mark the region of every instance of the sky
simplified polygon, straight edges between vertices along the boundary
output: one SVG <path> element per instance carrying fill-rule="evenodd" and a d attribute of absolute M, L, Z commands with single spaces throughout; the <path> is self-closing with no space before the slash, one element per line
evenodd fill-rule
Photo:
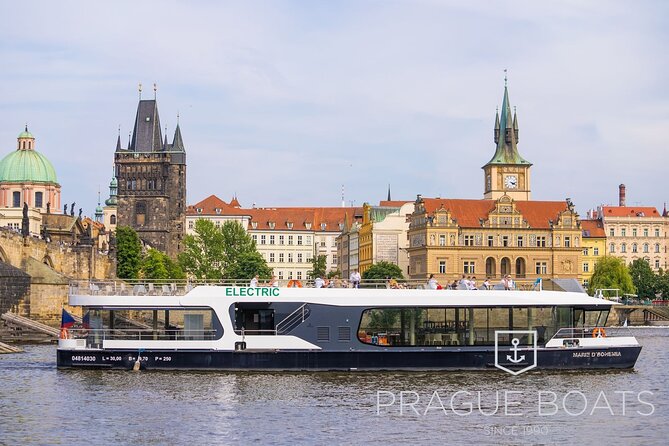
<path fill-rule="evenodd" d="M 228 202 L 235 194 L 243 206 L 340 206 L 342 201 L 357 206 L 385 199 L 389 183 L 394 200 L 412 200 L 417 197 L 483 198 L 483 166 L 492 156 L 495 109 L 501 105 L 506 68 L 511 105 L 518 109 L 520 155 L 532 163 L 532 200 L 572 200 L 581 214 L 601 204 L 617 204 L 618 184 L 627 184 L 627 204 L 662 207 L 669 198 L 669 82 L 669 3 L 664 1 L 362 1 L 129 1 L 97 2 L 0 0 L 0 151 L 3 156 L 16 149 L 16 137 L 26 123 L 36 139 L 36 147 L 55 165 L 64 203 L 76 202 L 90 216 L 94 211 L 99 190 L 106 199 L 113 166 L 113 156 L 119 128 L 124 145 L 133 126 L 141 81 L 145 100 L 152 98 L 155 81 L 161 122 L 172 138 L 178 114 L 187 154 L 188 205 L 214 194 Z"/>

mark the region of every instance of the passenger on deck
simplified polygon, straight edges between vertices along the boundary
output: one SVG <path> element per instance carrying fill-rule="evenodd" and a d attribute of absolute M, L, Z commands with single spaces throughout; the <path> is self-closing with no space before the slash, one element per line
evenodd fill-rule
<path fill-rule="evenodd" d="M 256 274 L 251 280 L 249 286 L 252 287 L 258 287 L 258 283 L 259 275 Z"/>
<path fill-rule="evenodd" d="M 350 281 L 352 285 L 353 288 L 359 288 L 359 287 L 361 280 L 361 276 L 357 269 L 354 269 L 350 276 Z"/>
<path fill-rule="evenodd" d="M 315 288 L 321 288 L 325 285 L 325 281 L 319 276 L 314 280 L 314 284 Z"/>
<path fill-rule="evenodd" d="M 429 281 L 428 279 L 427 285 L 427 289 L 437 290 L 439 286 L 438 282 L 437 281 L 434 277 L 434 274 L 430 274 Z"/>

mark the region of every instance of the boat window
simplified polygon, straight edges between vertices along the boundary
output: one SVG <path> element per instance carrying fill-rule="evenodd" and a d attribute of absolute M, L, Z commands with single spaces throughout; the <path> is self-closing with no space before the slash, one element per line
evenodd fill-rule
<path fill-rule="evenodd" d="M 224 333 L 220 322 L 213 309 L 209 308 L 175 308 L 156 310 L 109 310 L 91 309 L 88 313 L 87 323 L 82 321 L 81 334 L 88 338 L 94 343 L 96 339 L 131 340 L 156 340 L 160 341 L 191 340 L 213 340 L 220 339 Z M 85 308 L 83 314 L 87 313 Z"/>
<path fill-rule="evenodd" d="M 559 328 L 571 327 L 571 312 L 569 308 L 549 307 L 509 307 L 459 308 L 430 307 L 428 308 L 384 308 L 368 309 L 363 312 L 358 331 L 358 339 L 365 344 L 384 346 L 478 345 L 494 345 L 496 334 L 500 345 L 508 345 L 513 337 L 506 333 L 495 333 L 501 331 L 518 330 L 537 331 L 537 344 L 542 344 L 549 340 Z M 527 336 L 521 336 L 521 343 L 528 345 L 534 342 L 532 334 L 528 332 Z"/>

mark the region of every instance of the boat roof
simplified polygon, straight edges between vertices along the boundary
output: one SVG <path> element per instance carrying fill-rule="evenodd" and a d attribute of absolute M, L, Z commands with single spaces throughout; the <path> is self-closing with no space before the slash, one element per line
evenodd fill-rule
<path fill-rule="evenodd" d="M 94 295 L 70 294 L 70 305 L 78 305 L 92 307 L 162 308 L 175 307 L 217 307 L 224 303 L 246 302 L 250 303 L 291 302 L 350 307 L 422 307 L 426 306 L 443 307 L 504 307 L 509 306 L 522 307 L 559 306 L 604 306 L 609 307 L 617 303 L 608 300 L 592 297 L 584 293 L 551 291 L 479 290 L 430 290 L 396 289 L 304 288 L 198 286 L 182 296 L 172 296 L 148 295 L 143 296 L 123 295 Z"/>

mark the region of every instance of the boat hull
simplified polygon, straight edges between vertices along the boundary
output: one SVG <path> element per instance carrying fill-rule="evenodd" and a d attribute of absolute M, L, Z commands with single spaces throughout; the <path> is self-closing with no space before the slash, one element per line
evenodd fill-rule
<path fill-rule="evenodd" d="M 282 370 L 305 371 L 357 370 L 455 370 L 486 369 L 495 368 L 495 350 L 491 348 L 451 348 L 411 350 L 386 349 L 375 351 L 290 351 L 258 350 L 226 351 L 204 350 L 142 350 L 139 356 L 141 368 L 148 370 Z M 569 349 L 563 348 L 537 348 L 537 369 L 626 369 L 633 368 L 640 353 L 642 346 L 627 346 L 623 347 Z M 137 350 L 102 350 L 58 349 L 56 365 L 60 368 L 97 368 L 132 369 L 137 360 Z M 517 369 L 535 368 L 529 363 L 524 361 L 513 366 Z"/>

